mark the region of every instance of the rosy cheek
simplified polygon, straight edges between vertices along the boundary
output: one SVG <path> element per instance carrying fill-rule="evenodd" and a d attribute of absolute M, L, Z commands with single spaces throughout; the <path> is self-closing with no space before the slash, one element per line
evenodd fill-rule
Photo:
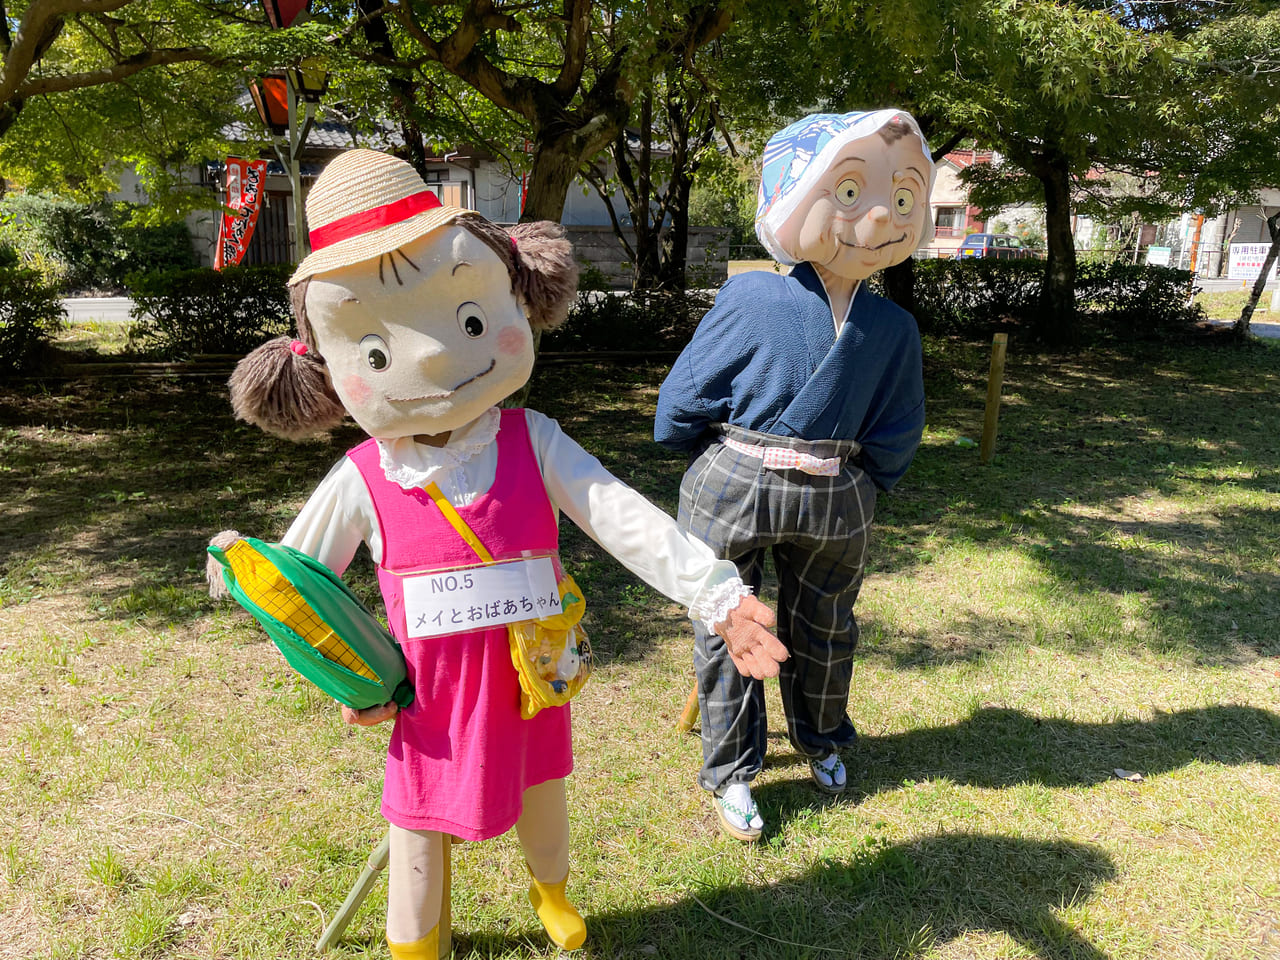
<path fill-rule="evenodd" d="M 343 393 L 353 404 L 364 405 L 372 395 L 372 390 L 364 379 L 355 374 L 351 374 L 342 380 Z"/>
<path fill-rule="evenodd" d="M 513 356 L 523 353 L 527 349 L 528 337 L 525 331 L 518 327 L 512 326 L 501 331 L 497 339 L 498 350 L 503 354 Z"/>

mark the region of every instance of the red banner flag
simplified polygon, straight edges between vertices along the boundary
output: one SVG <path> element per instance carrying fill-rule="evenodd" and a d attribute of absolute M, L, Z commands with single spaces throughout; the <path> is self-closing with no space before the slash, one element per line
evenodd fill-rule
<path fill-rule="evenodd" d="M 233 211 L 222 215 L 214 262 L 214 269 L 237 265 L 241 262 L 253 233 L 261 206 L 267 166 L 267 160 L 250 161 L 231 157 L 226 160 L 227 186 L 226 206 Z"/>

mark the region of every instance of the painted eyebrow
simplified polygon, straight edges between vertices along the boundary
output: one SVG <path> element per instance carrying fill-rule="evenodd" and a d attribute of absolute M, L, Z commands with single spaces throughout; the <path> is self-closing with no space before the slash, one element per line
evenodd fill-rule
<path fill-rule="evenodd" d="M 396 266 L 395 256 L 397 255 L 417 273 L 422 271 L 399 247 L 387 254 L 379 256 L 379 283 L 385 286 L 384 269 L 384 263 L 390 263 L 397 285 L 403 286 L 404 282 Z"/>
<path fill-rule="evenodd" d="M 451 271 L 451 276 L 456 274 L 457 270 L 462 267 L 469 267 L 473 265 L 469 262 L 464 260 L 460 260 L 459 262 L 455 264 Z"/>
<path fill-rule="evenodd" d="M 867 162 L 865 158 L 858 156 L 850 156 L 842 159 L 831 168 L 833 172 L 841 169 L 850 163 L 855 162 L 859 164 L 865 165 Z"/>

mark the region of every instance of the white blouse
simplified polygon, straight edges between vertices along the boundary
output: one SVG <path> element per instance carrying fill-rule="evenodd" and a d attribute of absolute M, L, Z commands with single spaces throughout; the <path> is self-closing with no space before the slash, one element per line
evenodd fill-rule
<path fill-rule="evenodd" d="M 711 548 L 679 528 L 672 518 L 613 476 L 596 459 L 562 431 L 557 422 L 535 411 L 524 411 L 533 447 L 553 509 L 563 512 L 632 573 L 689 610 L 689 616 L 710 628 L 723 620 L 749 592 L 732 561 L 717 560 Z M 454 506 L 467 506 L 491 487 L 497 470 L 497 436 L 500 412 L 494 407 L 473 422 L 452 433 L 447 444 L 438 448 L 406 438 L 378 442 L 381 465 L 388 479 L 407 490 L 435 481 Z M 375 560 L 382 556 L 382 537 L 371 498 L 355 464 L 344 456 L 329 472 L 299 513 L 282 542 L 315 558 L 339 574 L 347 568 L 361 542 L 367 543 Z"/>

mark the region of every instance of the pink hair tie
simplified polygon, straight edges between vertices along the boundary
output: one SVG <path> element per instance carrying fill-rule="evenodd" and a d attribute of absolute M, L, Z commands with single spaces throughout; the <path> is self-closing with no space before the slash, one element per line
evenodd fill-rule
<path fill-rule="evenodd" d="M 308 351 L 308 347 L 306 343 L 296 339 L 291 341 L 289 348 L 295 354 L 299 356 L 305 355 Z"/>
<path fill-rule="evenodd" d="M 510 236 L 510 242 L 514 253 L 518 250 L 518 245 L 516 236 Z"/>

